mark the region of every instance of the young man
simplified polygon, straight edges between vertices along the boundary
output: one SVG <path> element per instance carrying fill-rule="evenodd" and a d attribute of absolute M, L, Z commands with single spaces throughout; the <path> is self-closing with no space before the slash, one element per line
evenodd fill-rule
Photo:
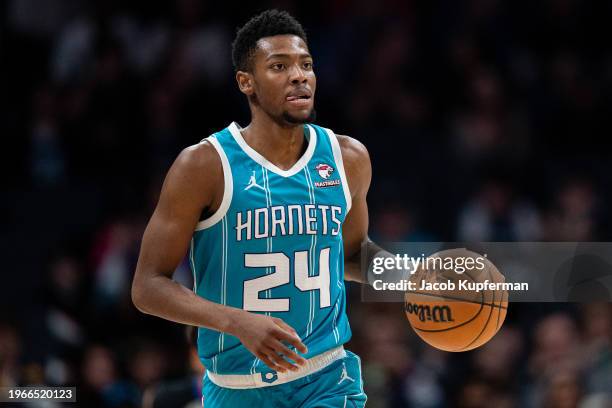
<path fill-rule="evenodd" d="M 184 150 L 170 169 L 163 186 L 159 203 L 146 229 L 132 289 L 133 302 L 141 311 L 199 328 L 198 345 L 200 358 L 207 369 L 203 389 L 205 407 L 279 406 L 322 407 L 365 406 L 366 396 L 363 391 L 359 358 L 342 347 L 352 336 L 345 311 L 345 279 L 362 281 L 358 264 L 361 244 L 367 240 L 368 216 L 366 197 L 371 177 L 371 164 L 365 147 L 357 141 L 313 124 L 316 80 L 304 30 L 288 13 L 271 10 L 254 17 L 239 30 L 232 47 L 238 87 L 248 98 L 252 122 L 244 129 L 236 123 Z M 194 277 L 194 293 L 171 280 L 172 273 L 188 250 Z"/>

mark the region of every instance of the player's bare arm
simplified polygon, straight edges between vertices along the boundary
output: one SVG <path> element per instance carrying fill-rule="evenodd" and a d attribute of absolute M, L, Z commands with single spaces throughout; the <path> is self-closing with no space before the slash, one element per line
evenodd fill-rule
<path fill-rule="evenodd" d="M 346 174 L 352 200 L 352 205 L 343 226 L 344 253 L 345 259 L 345 280 L 353 281 L 361 283 L 368 283 L 367 275 L 361 269 L 361 252 L 365 244 L 368 254 L 378 254 L 385 251 L 369 239 L 368 234 L 369 217 L 366 198 L 371 183 L 372 173 L 370 158 L 366 147 L 356 139 L 342 135 L 337 135 L 341 149 Z M 371 260 L 367 260 L 368 265 Z"/>
<path fill-rule="evenodd" d="M 280 371 L 295 370 L 296 366 L 280 356 L 280 352 L 300 365 L 305 360 L 281 342 L 286 342 L 294 346 L 301 352 L 306 352 L 306 348 L 292 328 L 277 318 L 247 312 L 240 309 L 222 305 L 206 300 L 171 279 L 173 273 L 187 252 L 194 229 L 202 214 L 212 213 L 219 207 L 223 193 L 223 173 L 220 157 L 209 143 L 205 142 L 186 149 L 181 153 L 169 171 L 163 185 L 158 204 L 145 231 L 132 287 L 132 298 L 135 305 L 140 311 L 180 323 L 209 328 L 236 336 L 248 350 L 273 369 Z"/>
<path fill-rule="evenodd" d="M 360 271 L 360 254 L 362 244 L 367 240 L 367 236 L 369 221 L 366 197 L 370 186 L 372 174 L 370 159 L 367 149 L 362 143 L 351 137 L 342 135 L 337 135 L 342 154 L 344 166 L 351 196 L 352 204 L 343 227 L 343 234 L 345 265 L 345 279 L 362 283 L 366 282 Z"/>

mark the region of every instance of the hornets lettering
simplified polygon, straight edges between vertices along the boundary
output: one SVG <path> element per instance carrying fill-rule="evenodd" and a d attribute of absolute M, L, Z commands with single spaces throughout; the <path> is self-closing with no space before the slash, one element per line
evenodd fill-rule
<path fill-rule="evenodd" d="M 334 205 L 314 204 L 294 204 L 292 205 L 280 205 L 247 210 L 236 213 L 236 240 L 238 241 L 290 235 L 338 235 L 341 230 L 341 223 L 342 207 Z"/>

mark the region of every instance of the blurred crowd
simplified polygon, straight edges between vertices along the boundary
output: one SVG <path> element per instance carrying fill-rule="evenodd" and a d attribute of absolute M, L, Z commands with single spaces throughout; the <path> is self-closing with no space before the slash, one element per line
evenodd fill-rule
<path fill-rule="evenodd" d="M 79 407 L 160 407 L 199 406 L 199 380 L 203 370 L 193 353 L 193 338 L 182 326 L 143 315 L 133 308 L 128 294 L 142 232 L 154 206 L 164 174 L 180 150 L 235 121 L 248 124 L 248 103 L 236 88 L 229 50 L 236 28 L 259 10 L 276 6 L 294 14 L 306 28 L 318 78 L 317 123 L 361 140 L 369 149 L 375 175 L 369 197 L 372 238 L 384 241 L 472 240 L 479 241 L 611 241 L 611 152 L 606 136 L 612 133 L 612 53 L 607 43 L 612 36 L 612 3 L 604 1 L 555 0 L 502 2 L 497 0 L 438 1 L 360 0 L 309 1 L 279 0 L 254 4 L 184 0 L 156 2 L 135 1 L 8 0 L 0 4 L 0 128 L 3 146 L 0 244 L 4 270 L 0 293 L 0 386 L 34 384 L 77 385 Z M 348 347 L 363 357 L 364 379 L 371 407 L 612 407 L 612 304 L 511 304 L 505 326 L 489 344 L 475 351 L 456 354 L 437 352 L 414 337 L 398 304 L 361 303 L 357 286 L 350 286 L 348 308 L 355 335 Z M 192 283 L 188 264 L 180 265 L 174 278 L 189 287 Z"/>

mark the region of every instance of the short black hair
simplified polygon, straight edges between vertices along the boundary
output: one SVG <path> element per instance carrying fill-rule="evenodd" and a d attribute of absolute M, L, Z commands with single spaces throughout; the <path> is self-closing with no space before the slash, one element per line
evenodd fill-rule
<path fill-rule="evenodd" d="M 252 67 L 252 59 L 257 47 L 257 41 L 262 38 L 271 36 L 288 34 L 298 36 L 305 42 L 307 42 L 306 34 L 302 26 L 295 18 L 285 11 L 274 10 L 267 10 L 253 17 L 237 30 L 236 36 L 232 45 L 232 60 L 235 71 L 249 71 Z"/>

